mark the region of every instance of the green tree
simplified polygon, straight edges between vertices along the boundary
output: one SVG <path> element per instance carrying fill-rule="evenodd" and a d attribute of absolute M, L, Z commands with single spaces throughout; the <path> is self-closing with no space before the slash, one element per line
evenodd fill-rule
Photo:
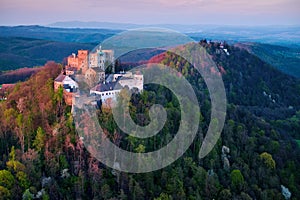
<path fill-rule="evenodd" d="M 223 189 L 220 193 L 219 195 L 219 199 L 222 200 L 231 200 L 232 199 L 232 195 L 229 189 Z"/>
<path fill-rule="evenodd" d="M 16 118 L 18 114 L 17 115 L 17 111 L 12 108 L 8 108 L 10 109 L 5 109 L 4 114 L 4 124 L 5 124 L 7 128 L 13 128 L 14 126 L 15 118 Z"/>
<path fill-rule="evenodd" d="M 244 183 L 244 178 L 240 170 L 236 169 L 237 170 L 233 170 L 230 175 L 231 179 L 232 188 L 237 191 L 241 191 L 243 189 Z"/>
<path fill-rule="evenodd" d="M 30 200 L 34 199 L 34 195 L 28 190 L 30 189 L 26 189 L 24 193 L 23 192 L 22 200 Z"/>
<path fill-rule="evenodd" d="M 264 153 L 260 154 L 260 157 L 268 168 L 273 169 L 275 169 L 276 164 L 272 157 L 272 155 L 266 152 L 262 152 Z"/>
<path fill-rule="evenodd" d="M 14 145 L 11 149 L 11 152 L 9 154 L 9 161 L 7 162 L 6 163 L 7 168 L 12 172 L 26 171 L 25 170 L 25 166 L 20 162 L 16 160 L 15 155 L 15 150 Z"/>
<path fill-rule="evenodd" d="M 13 176 L 10 171 L 6 170 L 0 170 L 0 185 L 8 189 L 11 189 L 13 187 L 15 180 Z"/>
<path fill-rule="evenodd" d="M 13 145 L 9 154 L 9 160 L 14 161 L 15 161 L 15 148 Z"/>
<path fill-rule="evenodd" d="M 25 129 L 24 124 L 24 118 L 23 114 L 19 113 L 21 114 L 18 114 L 16 121 L 17 123 L 17 127 L 15 129 L 21 146 L 21 150 L 23 154 L 25 151 L 25 142 L 24 127 Z"/>
<path fill-rule="evenodd" d="M 67 169 L 69 166 L 67 159 L 65 155 L 60 155 L 59 157 L 59 161 L 60 169 Z"/>
<path fill-rule="evenodd" d="M 159 197 L 154 199 L 155 200 L 172 200 L 172 197 L 169 195 L 165 193 L 161 193 Z"/>
<path fill-rule="evenodd" d="M 5 200 L 10 199 L 11 195 L 10 191 L 5 187 L 4 187 L 0 185 L 0 200 Z"/>
<path fill-rule="evenodd" d="M 19 187 L 20 185 L 23 189 L 27 189 L 30 185 L 27 175 L 27 174 L 21 171 L 19 171 L 18 173 L 17 171 L 16 177 L 18 181 Z"/>
<path fill-rule="evenodd" d="M 139 153 L 144 153 L 145 151 L 145 146 L 141 144 L 140 143 L 136 149 L 135 147 L 136 152 Z"/>
<path fill-rule="evenodd" d="M 43 192 L 42 199 L 43 200 L 50 200 L 50 196 L 45 192 L 44 194 Z"/>
<path fill-rule="evenodd" d="M 41 127 L 38 127 L 36 136 L 34 140 L 33 145 L 37 151 L 37 152 L 41 152 L 44 147 L 45 133 Z"/>

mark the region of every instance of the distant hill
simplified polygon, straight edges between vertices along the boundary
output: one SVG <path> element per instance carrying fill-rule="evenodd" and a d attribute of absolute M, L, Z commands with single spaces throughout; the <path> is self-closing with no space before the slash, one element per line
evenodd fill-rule
<path fill-rule="evenodd" d="M 176 30 L 182 33 L 185 33 L 196 40 L 200 40 L 204 38 L 215 40 L 223 40 L 235 42 L 257 42 L 275 44 L 282 45 L 286 45 L 295 44 L 300 45 L 300 26 L 251 26 L 223 25 L 201 24 L 144 24 L 117 23 L 105 22 L 97 22 L 93 21 L 89 22 L 75 21 L 67 21 L 63 22 L 58 22 L 47 25 L 51 27 L 68 28 L 93 28 L 125 30 L 132 29 L 150 27 L 158 27 Z"/>
<path fill-rule="evenodd" d="M 49 27 L 68 28 L 97 28 L 112 29 L 116 29 L 120 30 L 121 29 L 125 30 L 129 29 L 140 28 L 142 25 L 127 23 L 120 23 L 104 22 L 100 22 L 92 21 L 88 22 L 76 21 L 67 21 L 63 22 L 58 22 L 52 23 L 48 25 Z"/>
<path fill-rule="evenodd" d="M 216 27 L 216 25 L 208 25 L 196 24 L 192 25 L 180 24 L 142 24 L 124 23 L 104 22 L 91 21 L 87 22 L 79 21 L 65 21 L 63 22 L 56 22 L 48 25 L 49 27 L 68 28 L 92 28 L 111 29 L 116 30 L 114 29 L 121 30 L 125 30 L 141 28 L 150 27 L 159 27 L 169 29 L 171 29 L 185 33 L 188 32 L 195 32 L 205 30 L 212 29 Z"/>
<path fill-rule="evenodd" d="M 60 42 L 50 41 L 35 39 L 16 37 L 0 37 L 0 71 L 12 70 L 20 68 L 27 67 L 39 66 L 44 65 L 47 61 L 52 60 L 61 63 L 65 57 L 69 55 L 73 52 L 77 52 L 78 49 L 86 49 L 90 50 L 94 48 L 97 44 L 86 44 L 78 43 Z"/>
<path fill-rule="evenodd" d="M 59 22 L 48 25 L 52 27 L 36 26 L 18 26 L 12 27 L 4 26 L 0 26 L 0 36 L 11 37 L 24 37 L 57 41 L 69 42 L 92 43 L 98 43 L 124 30 L 149 27 L 160 27 L 175 30 L 184 33 L 198 41 L 204 38 L 215 41 L 223 41 L 221 40 L 229 41 L 233 43 L 240 42 L 256 42 L 281 45 L 285 46 L 294 45 L 300 46 L 300 26 L 264 26 L 253 27 L 243 26 L 209 25 L 203 25 L 199 24 L 195 25 L 165 24 L 153 24 L 149 25 L 129 24 L 118 23 L 98 22 L 75 22 Z"/>
<path fill-rule="evenodd" d="M 275 45 L 256 43 L 240 43 L 235 45 L 238 46 L 247 50 L 251 53 L 257 56 L 261 59 L 282 71 L 290 75 L 300 78 L 300 47 L 294 46 L 294 48 L 292 48 Z"/>
<path fill-rule="evenodd" d="M 116 34 L 121 32 L 121 30 L 104 29 L 96 28 L 58 28 L 38 26 L 18 26 L 12 27 L 4 26 L 0 26 L 0 71 L 42 65 L 49 60 L 53 60 L 57 62 L 62 62 L 63 58 L 79 49 L 92 49 L 98 44 L 104 40 Z M 300 43 L 300 27 L 247 27 L 227 26 L 205 25 L 185 25 L 180 28 L 187 30 L 199 30 L 193 33 L 188 33 L 188 35 L 198 41 L 204 38 L 212 39 L 214 41 L 227 41 L 231 44 L 239 43 L 238 45 L 275 67 L 288 74 L 296 77 L 300 77 L 299 61 Z M 62 22 L 55 25 L 60 26 L 70 27 L 75 26 L 98 26 L 108 27 L 116 29 L 120 25 L 120 29 L 125 28 L 134 28 L 135 25 L 130 24 L 117 24 L 92 22 L 88 23 L 80 22 Z M 166 24 L 161 26 L 167 28 L 172 28 L 179 30 L 180 26 L 175 24 L 171 25 Z M 137 27 L 142 27 L 145 25 L 137 25 Z M 280 44 L 280 46 L 272 44 Z M 258 44 L 255 42 L 262 42 Z"/>
<path fill-rule="evenodd" d="M 91 29 L 69 28 L 54 28 L 39 26 L 16 26 L 12 27 L 6 26 L 0 26 L 0 37 L 22 37 L 39 39 L 55 41 L 68 42 L 91 43 L 99 43 L 105 39 L 110 37 L 115 34 L 120 32 L 120 30 L 98 29 Z"/>
<path fill-rule="evenodd" d="M 37 73 L 38 72 L 42 69 L 43 69 L 42 67 L 39 67 L 35 68 L 22 68 L 15 70 L 3 73 L 3 75 L 0 71 L 0 84 L 16 83 L 20 81 L 22 82 L 26 80 L 32 76 L 32 75 Z"/>
<path fill-rule="evenodd" d="M 224 40 L 228 42 L 234 43 L 239 42 L 251 42 L 258 43 L 256 42 L 263 43 L 272 44 L 284 46 L 294 45 L 300 46 L 300 26 L 260 26 L 256 27 L 238 26 L 219 26 L 201 31 L 196 31 L 193 33 L 188 33 L 189 36 L 197 40 L 202 40 L 200 39 L 206 38 L 215 41 L 220 41 Z"/>

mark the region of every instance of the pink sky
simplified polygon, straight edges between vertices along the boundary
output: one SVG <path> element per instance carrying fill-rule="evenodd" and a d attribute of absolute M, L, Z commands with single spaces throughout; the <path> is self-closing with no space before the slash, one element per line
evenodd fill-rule
<path fill-rule="evenodd" d="M 109 0 L 105 1 L 101 0 L 10 0 L 0 0 L 0 25 L 37 24 L 45 25 L 59 21 L 71 21 L 75 20 L 84 21 L 96 21 L 121 22 L 143 24 L 157 24 L 161 23 L 184 24 L 216 24 L 239 25 L 274 25 L 278 24 L 283 25 L 299 25 L 300 13 L 300 0 L 253 0 L 249 1 L 241 0 Z"/>

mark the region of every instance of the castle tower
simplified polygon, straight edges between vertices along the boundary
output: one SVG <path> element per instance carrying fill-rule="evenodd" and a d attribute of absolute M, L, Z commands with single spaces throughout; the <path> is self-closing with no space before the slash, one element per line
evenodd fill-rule
<path fill-rule="evenodd" d="M 78 50 L 78 67 L 79 69 L 77 70 L 82 70 L 82 73 L 85 74 L 85 73 L 88 68 L 88 50 Z"/>

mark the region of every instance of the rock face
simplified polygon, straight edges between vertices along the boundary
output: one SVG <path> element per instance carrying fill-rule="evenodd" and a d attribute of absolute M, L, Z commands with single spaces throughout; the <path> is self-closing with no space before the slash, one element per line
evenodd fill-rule
<path fill-rule="evenodd" d="M 227 157 L 224 157 L 223 160 L 223 165 L 224 169 L 229 169 L 230 167 L 230 163 Z"/>
<path fill-rule="evenodd" d="M 287 200 L 291 198 L 291 193 L 288 188 L 284 187 L 286 186 L 281 185 L 282 193 L 282 194 L 286 200 Z"/>
<path fill-rule="evenodd" d="M 42 179 L 42 186 L 43 188 L 51 184 L 52 180 L 51 177 L 45 177 L 43 178 Z"/>
<path fill-rule="evenodd" d="M 226 170 L 230 168 L 230 163 L 228 157 L 229 157 L 230 149 L 226 146 L 222 146 L 222 153 L 221 157 L 223 162 L 223 168 L 226 169 Z"/>
<path fill-rule="evenodd" d="M 230 149 L 226 146 L 222 146 L 222 155 L 225 154 L 229 154 L 230 153 Z"/>
<path fill-rule="evenodd" d="M 68 178 L 70 175 L 68 171 L 68 169 L 63 169 L 61 173 L 61 178 Z"/>

